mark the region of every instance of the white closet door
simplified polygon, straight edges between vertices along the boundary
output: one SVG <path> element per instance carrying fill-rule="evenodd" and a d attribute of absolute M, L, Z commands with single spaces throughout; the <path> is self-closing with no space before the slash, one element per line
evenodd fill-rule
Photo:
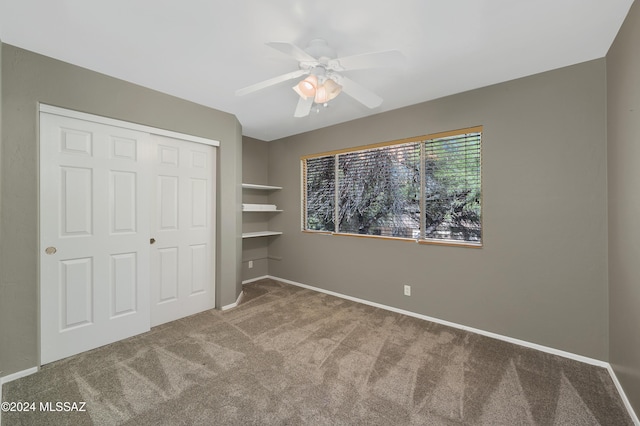
<path fill-rule="evenodd" d="M 150 205 L 148 161 L 149 134 L 41 112 L 40 117 L 41 144 L 40 191 L 41 357 L 43 364 L 147 331 L 150 327 L 149 274 L 149 229 Z"/>
<path fill-rule="evenodd" d="M 151 233 L 154 243 L 151 247 L 151 326 L 157 325 L 203 311 L 214 307 L 215 251 L 215 175 L 216 149 L 210 146 L 162 136 L 152 135 L 152 159 L 155 169 L 155 188 L 152 192 L 154 200 L 152 204 L 154 210 L 151 221 Z"/>

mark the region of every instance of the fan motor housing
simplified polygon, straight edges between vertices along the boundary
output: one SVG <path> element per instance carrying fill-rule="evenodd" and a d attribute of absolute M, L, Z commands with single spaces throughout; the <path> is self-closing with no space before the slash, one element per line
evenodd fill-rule
<path fill-rule="evenodd" d="M 330 59 L 336 58 L 336 53 L 334 49 L 332 49 L 324 39 L 312 39 L 305 50 L 305 52 L 317 59 L 320 63 L 326 65 Z"/>

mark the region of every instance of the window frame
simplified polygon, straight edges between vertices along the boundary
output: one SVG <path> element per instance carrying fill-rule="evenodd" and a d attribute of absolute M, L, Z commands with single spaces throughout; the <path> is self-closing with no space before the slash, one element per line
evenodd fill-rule
<path fill-rule="evenodd" d="M 311 234 L 330 235 L 412 242 L 424 245 L 437 245 L 476 248 L 482 248 L 484 244 L 484 225 L 482 172 L 483 174 L 482 153 L 483 125 L 396 140 L 392 141 L 382 142 L 306 155 L 300 157 L 301 171 L 301 232 Z M 417 142 L 421 143 L 420 170 L 420 193 L 419 204 L 420 214 L 419 233 L 417 238 L 351 233 L 340 231 L 339 225 L 336 221 L 339 217 L 338 211 L 339 207 L 339 191 L 337 191 L 339 183 L 338 172 L 338 156 L 342 154 L 372 150 L 397 145 L 403 145 Z M 424 142 L 431 140 L 465 135 L 472 133 L 480 133 L 480 143 L 478 148 L 479 162 L 479 171 L 478 175 L 480 188 L 480 226 L 481 236 L 479 242 L 463 240 L 425 238 L 425 208 L 426 204 L 424 190 L 425 185 Z M 306 160 L 310 159 L 334 156 L 334 165 L 336 169 L 334 180 L 334 231 L 306 229 L 307 221 L 307 199 Z"/>

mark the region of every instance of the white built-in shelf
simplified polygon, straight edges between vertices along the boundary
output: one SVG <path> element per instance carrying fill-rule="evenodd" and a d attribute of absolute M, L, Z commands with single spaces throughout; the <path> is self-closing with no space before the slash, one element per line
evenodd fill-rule
<path fill-rule="evenodd" d="M 258 204 L 243 203 L 242 208 L 243 206 L 243 212 L 280 212 L 283 210 L 279 210 L 275 204 L 266 204 L 262 203 Z"/>
<path fill-rule="evenodd" d="M 282 187 L 276 186 L 263 185 L 255 184 L 243 183 L 241 188 L 247 189 L 268 190 L 278 190 L 282 189 Z"/>
<path fill-rule="evenodd" d="M 275 209 L 275 205 L 268 205 L 270 209 L 265 208 L 266 205 L 258 204 L 253 205 L 249 205 L 247 209 L 243 208 L 243 212 L 258 212 L 265 213 L 282 212 L 282 210 Z M 242 239 L 249 238 L 266 237 L 280 235 L 282 234 L 282 232 L 276 231 L 260 231 L 258 232 L 252 232 L 242 233 Z M 280 190 L 283 188 L 278 186 L 262 185 L 258 184 L 242 183 L 242 189 L 250 189 L 268 191 L 276 190 Z"/>
<path fill-rule="evenodd" d="M 264 213 L 277 212 L 281 212 L 284 210 L 277 210 L 279 209 L 274 210 L 258 209 L 243 209 L 243 212 L 260 212 Z"/>
<path fill-rule="evenodd" d="M 257 232 L 253 232 L 243 233 L 242 236 L 243 239 L 247 238 L 266 237 L 270 236 L 281 235 L 282 233 L 283 232 L 273 231 L 261 231 Z"/>

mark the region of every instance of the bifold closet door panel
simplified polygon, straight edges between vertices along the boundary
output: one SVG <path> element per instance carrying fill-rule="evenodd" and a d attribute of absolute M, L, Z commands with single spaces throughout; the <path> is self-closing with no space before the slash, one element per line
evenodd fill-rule
<path fill-rule="evenodd" d="M 40 113 L 40 256 L 41 360 L 43 364 L 145 332 L 150 329 L 150 254 L 149 250 L 150 178 L 147 164 L 150 134 L 47 113 Z"/>
<path fill-rule="evenodd" d="M 214 307 L 215 251 L 215 181 L 216 147 L 167 137 L 152 135 L 152 161 L 154 166 L 153 181 L 151 230 L 154 243 L 151 247 L 151 322 L 153 326 L 200 312 Z"/>

